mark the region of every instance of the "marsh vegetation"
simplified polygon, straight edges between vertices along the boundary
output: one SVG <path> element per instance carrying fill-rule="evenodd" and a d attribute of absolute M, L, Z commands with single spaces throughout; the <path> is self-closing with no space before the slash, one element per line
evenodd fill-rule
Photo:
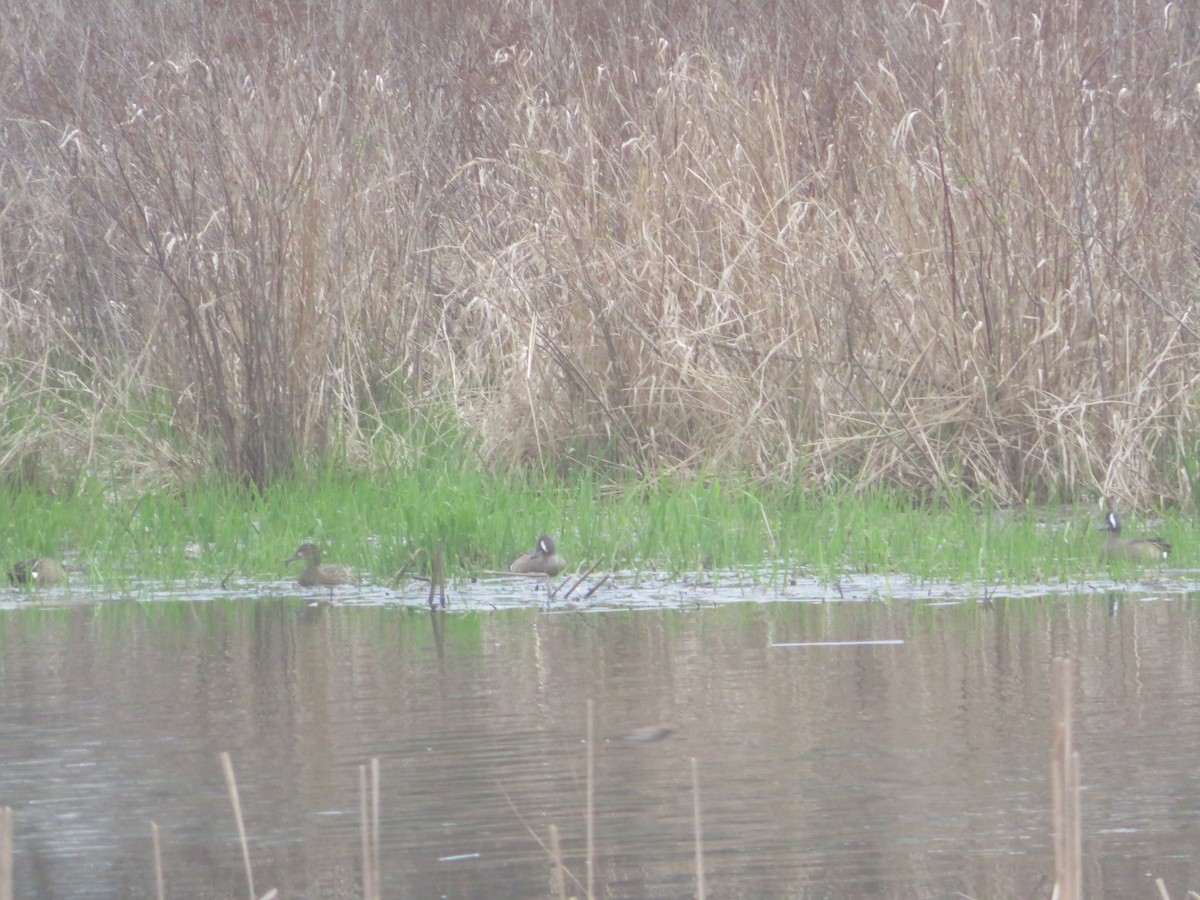
<path fill-rule="evenodd" d="M 300 569 L 284 562 L 305 541 L 319 545 L 325 562 L 354 568 L 366 585 L 391 585 L 397 572 L 428 576 L 435 551 L 441 547 L 444 573 L 452 582 L 503 571 L 542 534 L 551 534 L 575 576 L 602 560 L 601 571 L 658 578 L 735 577 L 766 588 L 816 579 L 836 598 L 835 583 L 848 574 L 991 586 L 1041 586 L 1048 591 L 1107 574 L 1169 577 L 1195 566 L 1194 527 L 1183 515 L 1127 516 L 1126 535 L 1161 535 L 1175 545 L 1169 562 L 1103 561 L 1104 537 L 1096 508 L 996 510 L 961 500 L 922 504 L 895 492 L 812 494 L 799 488 L 770 490 L 748 481 L 723 480 L 614 486 L 593 472 L 570 479 L 525 480 L 484 474 L 469 456 L 439 458 L 432 450 L 419 466 L 368 475 L 325 474 L 279 480 L 263 495 L 247 493 L 238 484 L 208 485 L 189 490 L 125 494 L 93 480 L 69 496 L 54 498 L 32 491 L 0 491 L 0 501 L 9 511 L 0 544 L 8 562 L 37 554 L 63 558 L 76 591 L 136 595 L 146 587 L 214 588 L 230 576 L 237 582 L 293 584 Z"/>
<path fill-rule="evenodd" d="M 1131 505 L 1189 501 L 1196 474 L 1200 347 L 1194 327 L 1198 234 L 1195 175 L 1198 10 L 1185 4 L 1075 7 L 845 3 L 551 4 L 280 4 L 108 3 L 14 1 L 0 12 L 3 213 L 0 222 L 0 470 L 11 484 L 64 491 L 91 474 L 144 489 L 188 487 L 219 472 L 259 488 L 314 465 L 368 471 L 405 465 L 428 448 L 412 434 L 447 421 L 470 436 L 481 471 L 568 474 L 582 468 L 639 480 L 707 474 L 827 490 L 881 488 L 1006 502 L 1116 495 Z"/>

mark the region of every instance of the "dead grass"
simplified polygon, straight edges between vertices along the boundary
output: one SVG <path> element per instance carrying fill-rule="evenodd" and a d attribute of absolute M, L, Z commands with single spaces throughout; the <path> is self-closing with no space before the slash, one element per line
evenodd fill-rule
<path fill-rule="evenodd" d="M 389 460 L 408 452 L 393 415 L 449 402 L 495 465 L 530 464 L 550 470 L 602 460 L 637 472 L 743 469 L 767 480 L 978 494 L 998 502 L 1096 492 L 1132 502 L 1189 501 L 1195 472 L 1200 351 L 1192 315 L 1197 282 L 1195 9 L 1100 4 L 1083 16 L 1026 2 L 1006 7 L 839 4 L 676 8 L 618 4 L 573 9 L 460 2 L 401 16 L 372 2 L 312 17 L 302 4 L 209 6 L 198 25 L 188 5 L 159 5 L 156 19 L 116 2 L 103 15 L 64 0 L 49 9 L 18 1 L 3 13 L 3 179 L 9 187 L 0 216 L 0 343 L 6 409 L 0 463 L 11 478 L 53 445 L 49 469 L 120 466 L 161 482 L 215 466 L 261 485 L 303 459 Z"/>

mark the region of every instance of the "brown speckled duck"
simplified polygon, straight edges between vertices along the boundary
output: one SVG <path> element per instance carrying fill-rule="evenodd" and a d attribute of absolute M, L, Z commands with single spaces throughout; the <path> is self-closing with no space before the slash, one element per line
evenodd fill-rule
<path fill-rule="evenodd" d="M 546 534 L 538 538 L 535 549 L 522 554 L 512 561 L 509 567 L 510 572 L 525 574 L 544 574 L 553 578 L 567 567 L 566 561 L 557 554 L 554 539 Z"/>
<path fill-rule="evenodd" d="M 1108 532 L 1108 536 L 1101 550 L 1101 555 L 1106 559 L 1136 560 L 1152 560 L 1163 561 L 1168 558 L 1171 550 L 1171 543 L 1160 537 L 1125 538 L 1121 536 L 1121 523 L 1115 511 L 1108 509 L 1103 525 L 1098 530 Z"/>
<path fill-rule="evenodd" d="M 11 585 L 50 586 L 66 582 L 67 574 L 64 568 L 55 560 L 49 557 L 36 557 L 28 560 L 15 562 L 7 574 Z"/>
<path fill-rule="evenodd" d="M 303 587 L 349 585 L 358 584 L 358 578 L 352 567 L 341 565 L 321 565 L 321 551 L 315 543 L 305 543 L 300 545 L 294 554 L 284 562 L 289 563 L 303 559 L 306 565 L 296 582 Z"/>

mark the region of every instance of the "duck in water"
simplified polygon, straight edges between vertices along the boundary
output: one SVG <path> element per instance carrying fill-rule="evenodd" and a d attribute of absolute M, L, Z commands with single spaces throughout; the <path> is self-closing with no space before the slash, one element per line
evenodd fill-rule
<path fill-rule="evenodd" d="M 315 543 L 305 543 L 300 545 L 294 554 L 284 562 L 288 563 L 304 560 L 306 564 L 297 581 L 300 586 L 305 587 L 323 586 L 332 588 L 333 586 L 358 584 L 357 576 L 352 567 L 341 565 L 321 565 L 321 551 Z"/>
<path fill-rule="evenodd" d="M 523 553 L 511 562 L 509 572 L 524 574 L 541 574 L 554 577 L 566 568 L 566 561 L 557 554 L 556 548 L 553 538 L 547 535 L 539 537 L 534 550 Z"/>
<path fill-rule="evenodd" d="M 11 584 L 46 587 L 62 583 L 67 580 L 67 574 L 63 567 L 55 559 L 48 557 L 36 557 L 28 560 L 15 562 L 7 574 Z"/>
<path fill-rule="evenodd" d="M 1169 556 L 1172 544 L 1160 537 L 1147 537 L 1127 538 L 1121 536 L 1121 522 L 1115 511 L 1109 508 L 1103 524 L 1098 530 L 1107 532 L 1108 536 L 1101 550 L 1102 557 L 1114 560 L 1150 560 L 1165 561 Z"/>

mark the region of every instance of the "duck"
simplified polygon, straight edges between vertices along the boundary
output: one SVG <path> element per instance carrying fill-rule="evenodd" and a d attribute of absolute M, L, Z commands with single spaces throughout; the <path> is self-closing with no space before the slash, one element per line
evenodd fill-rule
<path fill-rule="evenodd" d="M 555 542 L 550 535 L 542 535 L 538 539 L 534 550 L 523 553 L 511 562 L 509 568 L 510 572 L 522 574 L 542 574 L 553 577 L 565 569 L 567 565 L 566 561 L 557 554 Z"/>
<path fill-rule="evenodd" d="M 60 563 L 49 557 L 36 557 L 31 559 L 14 563 L 7 573 L 11 585 L 51 586 L 67 581 L 67 573 Z"/>
<path fill-rule="evenodd" d="M 1098 530 L 1108 532 L 1108 536 L 1101 549 L 1102 557 L 1112 560 L 1152 560 L 1163 561 L 1168 558 L 1172 547 L 1168 541 L 1160 537 L 1149 537 L 1127 538 L 1121 536 L 1121 522 L 1116 512 L 1110 508 L 1106 514 L 1104 523 Z"/>
<path fill-rule="evenodd" d="M 353 568 L 345 565 L 321 565 L 321 550 L 316 544 L 309 542 L 300 545 L 294 554 L 283 562 L 288 563 L 304 560 L 306 565 L 296 582 L 301 586 L 306 587 L 322 586 L 332 588 L 333 586 L 358 584 L 358 578 Z"/>

